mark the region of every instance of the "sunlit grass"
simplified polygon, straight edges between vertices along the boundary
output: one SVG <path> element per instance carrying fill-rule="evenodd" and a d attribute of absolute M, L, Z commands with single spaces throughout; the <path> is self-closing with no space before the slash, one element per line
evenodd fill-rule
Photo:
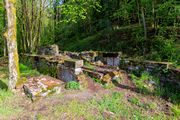
<path fill-rule="evenodd" d="M 4 90 L 0 89 L 0 119 L 7 119 L 11 117 L 12 116 L 13 116 L 22 111 L 21 108 L 18 107 L 18 105 L 14 104 L 16 99 L 17 100 L 18 100 L 17 96 L 12 93 L 12 92 L 8 90 Z"/>

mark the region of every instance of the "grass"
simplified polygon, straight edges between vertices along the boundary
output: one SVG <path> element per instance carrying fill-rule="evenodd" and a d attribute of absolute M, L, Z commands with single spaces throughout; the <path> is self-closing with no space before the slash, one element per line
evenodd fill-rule
<path fill-rule="evenodd" d="M 32 69 L 28 67 L 23 64 L 20 64 L 20 68 L 21 74 L 22 77 L 35 76 L 37 76 L 41 74 L 36 70 L 32 70 Z"/>
<path fill-rule="evenodd" d="M 133 104 L 129 104 L 124 98 L 123 100 L 124 95 L 122 93 L 118 92 L 113 92 L 112 94 L 106 95 L 104 96 L 100 99 L 93 98 L 93 99 L 82 102 L 79 102 L 79 101 L 75 99 L 73 100 L 54 107 L 52 108 L 54 112 L 50 116 L 50 113 L 47 118 L 55 119 L 78 119 L 97 120 L 105 120 L 103 119 L 112 120 L 126 119 L 137 120 L 159 120 L 164 119 L 162 120 L 170 119 L 166 117 L 163 112 L 159 112 L 158 114 L 151 114 L 151 115 L 146 113 L 146 110 L 142 110 L 142 106 L 140 106 L 140 102 L 137 100 L 132 98 Z M 136 107 L 132 106 L 135 104 L 139 105 Z M 41 116 L 41 119 L 45 119 L 46 118 Z"/>
<path fill-rule="evenodd" d="M 136 86 L 140 91 L 140 92 L 144 93 L 148 92 L 148 88 L 146 84 L 146 83 L 150 78 L 151 77 L 147 72 L 143 72 L 140 77 L 135 76 L 137 75 L 131 74 L 131 77 Z"/>
<path fill-rule="evenodd" d="M 175 117 L 180 118 L 180 106 L 174 105 L 173 104 L 172 111 Z"/>
<path fill-rule="evenodd" d="M 146 109 L 150 108 L 149 104 L 143 103 L 137 98 L 136 97 L 130 98 L 128 99 L 129 102 L 135 105 L 137 105 L 139 107 Z M 152 109 L 154 106 L 152 106 Z M 152 105 L 154 105 L 152 104 Z"/>
<path fill-rule="evenodd" d="M 17 96 L 13 94 L 13 93 L 8 90 L 4 90 L 0 89 L 0 119 L 7 119 L 13 116 L 14 116 L 22 111 L 23 110 L 19 107 L 17 106 L 19 105 L 14 105 L 15 99 L 18 100 Z"/>
<path fill-rule="evenodd" d="M 158 96 L 162 97 L 176 104 L 179 104 L 180 102 L 180 95 L 178 89 L 180 89 L 176 87 L 169 83 L 164 84 L 160 84 L 160 82 L 159 78 L 156 77 L 151 75 L 150 74 L 146 72 L 142 72 L 140 76 L 140 77 L 135 76 L 137 75 L 131 74 L 131 77 L 134 83 L 138 89 L 140 93 L 147 94 L 149 94 L 150 93 L 155 95 Z M 149 81 L 153 82 L 153 85 L 149 83 L 151 82 Z"/>
<path fill-rule="evenodd" d="M 65 86 L 66 89 L 71 90 L 79 90 L 80 88 L 80 84 L 78 82 L 74 81 L 69 81 L 71 82 L 67 82 Z"/>
<path fill-rule="evenodd" d="M 140 76 L 140 77 L 135 76 L 137 75 L 132 74 L 130 75 L 134 83 L 141 93 L 147 94 L 150 93 L 155 93 L 157 89 L 159 86 L 158 87 L 159 83 L 159 78 L 155 77 L 151 75 L 147 72 L 142 72 Z"/>
<path fill-rule="evenodd" d="M 17 100 L 18 102 L 20 98 L 15 94 L 8 90 L 8 68 L 6 67 L 0 67 L 0 119 L 6 119 L 4 120 L 11 118 L 13 119 L 13 116 L 15 116 L 19 113 L 22 112 L 22 108 L 17 105 L 19 104 L 16 104 Z M 32 70 L 24 65 L 22 64 L 20 64 L 21 76 L 25 77 L 29 76 L 38 75 L 40 74 L 35 70 Z"/>

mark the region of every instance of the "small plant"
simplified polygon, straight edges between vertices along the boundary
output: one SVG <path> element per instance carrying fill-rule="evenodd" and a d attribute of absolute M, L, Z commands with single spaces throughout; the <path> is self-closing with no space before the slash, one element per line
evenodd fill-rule
<path fill-rule="evenodd" d="M 73 90 L 77 90 L 80 89 L 80 84 L 78 82 L 74 81 L 71 81 L 67 83 L 65 87 L 67 89 Z"/>
<path fill-rule="evenodd" d="M 103 88 L 108 89 L 113 89 L 115 87 L 113 83 L 107 83 L 103 85 Z"/>
<path fill-rule="evenodd" d="M 140 77 L 135 76 L 137 75 L 131 74 L 131 77 L 134 83 L 139 90 L 140 92 L 145 93 L 150 92 L 154 92 L 156 86 L 155 85 L 159 83 L 159 79 L 153 76 L 152 76 L 147 72 L 142 72 L 140 76 Z"/>
<path fill-rule="evenodd" d="M 96 78 L 91 78 L 96 82 L 102 84 L 102 81 L 100 79 Z"/>
<path fill-rule="evenodd" d="M 146 104 L 144 103 L 143 103 L 137 98 L 133 97 L 135 98 L 130 98 L 127 100 L 133 104 L 137 105 L 138 106 L 146 109 L 150 107 Z"/>
<path fill-rule="evenodd" d="M 148 105 L 151 110 L 152 108 L 152 110 L 157 108 L 157 104 L 154 102 L 150 103 Z"/>
<path fill-rule="evenodd" d="M 171 109 L 175 117 L 179 117 L 180 119 L 180 107 L 175 105 L 171 108 Z"/>

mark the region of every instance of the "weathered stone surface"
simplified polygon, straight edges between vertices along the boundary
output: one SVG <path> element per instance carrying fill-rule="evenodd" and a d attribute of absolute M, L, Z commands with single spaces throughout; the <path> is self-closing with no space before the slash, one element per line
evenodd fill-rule
<path fill-rule="evenodd" d="M 112 82 L 111 79 L 112 81 L 112 76 L 111 78 L 110 74 L 107 74 L 103 76 L 102 81 L 106 83 L 108 83 Z"/>
<path fill-rule="evenodd" d="M 64 63 L 65 66 L 71 68 L 73 68 L 74 69 L 83 67 L 84 63 L 83 60 L 69 59 L 70 60 L 65 60 Z"/>
<path fill-rule="evenodd" d="M 94 62 L 97 56 L 98 56 L 98 52 L 94 51 L 83 51 L 85 52 L 81 52 L 80 55 L 81 58 L 86 61 L 93 62 Z"/>
<path fill-rule="evenodd" d="M 44 46 L 39 48 L 38 50 L 38 54 L 41 55 L 58 55 L 59 53 L 59 49 L 58 45 L 53 44 L 55 45 Z"/>
<path fill-rule="evenodd" d="M 95 62 L 92 63 L 98 66 L 104 66 L 104 63 L 99 60 Z"/>
<path fill-rule="evenodd" d="M 109 66 L 119 66 L 120 59 L 121 53 L 122 52 L 99 52 L 98 56 L 96 57 L 96 61 L 98 61 L 98 60 Z"/>
<path fill-rule="evenodd" d="M 80 53 L 74 52 L 65 51 L 63 54 L 68 56 L 73 59 L 80 59 Z"/>
<path fill-rule="evenodd" d="M 90 77 L 95 78 L 102 80 L 102 79 L 104 75 L 103 73 L 95 72 L 91 70 L 87 69 L 83 69 L 83 71 L 89 75 Z"/>
<path fill-rule="evenodd" d="M 112 69 L 104 67 L 104 68 L 100 66 L 96 66 L 92 67 L 95 69 L 89 68 L 84 66 L 83 69 L 83 71 L 89 75 L 90 77 L 95 78 L 100 80 L 104 83 L 111 83 L 113 79 L 115 79 L 119 77 L 120 77 L 120 72 L 116 69 Z"/>
<path fill-rule="evenodd" d="M 57 75 L 58 79 L 64 80 L 62 81 L 67 82 L 71 81 L 76 80 L 76 76 L 82 73 L 82 71 L 83 73 L 82 68 L 75 68 L 75 69 L 67 67 L 61 64 L 59 64 L 58 67 L 58 77 Z"/>
<path fill-rule="evenodd" d="M 24 91 L 27 96 L 28 96 L 33 100 L 37 98 L 38 97 L 44 97 L 51 93 L 54 93 L 59 94 L 61 91 L 61 87 L 63 83 L 62 81 L 61 83 L 61 81 L 51 77 L 47 76 L 42 76 L 38 77 L 34 77 L 29 79 L 28 82 L 26 82 L 23 86 Z"/>

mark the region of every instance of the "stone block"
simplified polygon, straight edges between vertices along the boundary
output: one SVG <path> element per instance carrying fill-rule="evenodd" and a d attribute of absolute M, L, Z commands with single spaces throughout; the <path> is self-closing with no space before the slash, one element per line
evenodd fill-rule
<path fill-rule="evenodd" d="M 59 49 L 58 45 L 57 45 L 53 44 L 55 45 L 43 46 L 39 48 L 38 49 L 38 54 L 41 55 L 58 55 L 59 53 Z"/>
<path fill-rule="evenodd" d="M 42 76 L 38 77 L 30 78 L 23 86 L 23 87 L 25 94 L 33 100 L 34 100 L 38 97 L 44 97 L 48 95 L 50 93 L 54 93 L 52 92 L 59 94 L 61 91 L 61 87 L 62 83 L 61 81 L 51 77 L 47 76 Z"/>
<path fill-rule="evenodd" d="M 59 64 L 58 67 L 58 76 L 57 74 L 58 79 L 60 79 L 65 82 L 67 82 L 71 81 L 76 80 L 76 75 L 78 75 L 82 73 L 82 69 L 80 68 L 75 68 L 75 69 L 67 67 L 61 64 Z"/>
<path fill-rule="evenodd" d="M 80 68 L 84 66 L 84 64 L 83 60 L 69 59 L 71 60 L 65 60 L 64 63 L 65 66 L 70 68 L 77 69 L 75 68 Z"/>

